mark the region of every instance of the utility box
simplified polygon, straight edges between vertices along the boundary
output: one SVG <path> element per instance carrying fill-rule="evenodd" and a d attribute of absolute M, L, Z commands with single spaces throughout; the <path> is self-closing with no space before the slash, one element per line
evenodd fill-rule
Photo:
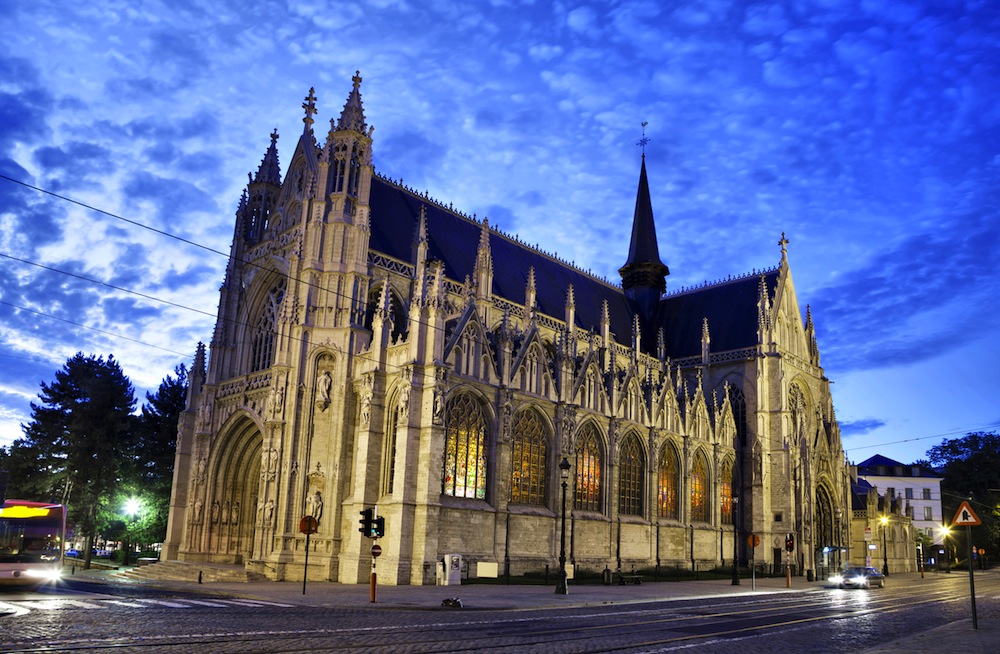
<path fill-rule="evenodd" d="M 498 564 L 497 562 L 490 562 L 480 561 L 476 563 L 476 571 L 475 578 L 497 578 L 499 573 Z"/>
<path fill-rule="evenodd" d="M 438 577 L 438 585 L 461 585 L 462 556 L 457 554 L 448 554 L 444 556 Z"/>

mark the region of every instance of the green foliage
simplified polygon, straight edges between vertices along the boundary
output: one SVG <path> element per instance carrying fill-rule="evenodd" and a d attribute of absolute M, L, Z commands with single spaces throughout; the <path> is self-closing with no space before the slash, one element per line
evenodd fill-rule
<path fill-rule="evenodd" d="M 1000 489 L 1000 435 L 994 432 L 974 432 L 958 439 L 949 439 L 927 451 L 927 456 L 931 463 L 943 472 L 942 491 L 943 516 L 949 522 L 962 501 L 967 499 L 984 525 L 972 529 L 972 544 L 986 549 L 988 555 L 995 557 L 1000 551 L 1000 514 L 997 510 L 1000 494 L 990 489 Z M 968 552 L 971 544 L 966 543 L 966 530 L 962 528 L 953 531 L 961 553 Z M 960 554 L 961 559 L 968 554 Z"/>

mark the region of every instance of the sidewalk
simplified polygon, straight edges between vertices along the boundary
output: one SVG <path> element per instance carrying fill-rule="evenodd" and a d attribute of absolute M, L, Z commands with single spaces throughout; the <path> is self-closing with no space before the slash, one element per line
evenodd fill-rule
<path fill-rule="evenodd" d="M 750 579 L 741 579 L 739 585 L 733 585 L 730 579 L 649 583 L 638 585 L 571 585 L 567 595 L 556 595 L 554 585 L 469 584 L 458 586 L 379 586 L 375 603 L 370 602 L 370 587 L 366 584 L 348 585 L 326 582 L 307 582 L 303 591 L 303 582 L 198 583 L 175 581 L 135 582 L 117 578 L 113 570 L 77 570 L 75 578 L 114 584 L 133 584 L 159 588 L 173 588 L 189 592 L 222 593 L 249 599 L 316 607 L 392 610 L 509 611 L 608 605 L 746 595 L 813 592 L 824 590 L 824 582 L 808 582 L 799 577 L 793 578 L 789 589 L 784 578 L 758 578 L 754 587 Z M 970 619 L 955 622 L 866 650 L 861 654 L 939 654 L 943 652 L 1000 653 L 1000 627 L 995 620 L 985 619 L 981 610 L 974 630 Z M 461 599 L 461 607 L 447 608 L 441 602 L 454 598 Z M 917 578 L 916 574 L 900 574 L 895 579 Z"/>

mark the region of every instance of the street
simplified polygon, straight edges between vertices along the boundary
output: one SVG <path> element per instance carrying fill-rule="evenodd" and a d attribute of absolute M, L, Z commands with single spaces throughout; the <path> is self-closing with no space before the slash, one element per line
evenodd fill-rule
<path fill-rule="evenodd" d="M 967 573 L 891 576 L 886 589 L 844 590 L 813 583 L 800 592 L 751 592 L 749 586 L 732 587 L 744 594 L 732 595 L 721 592 L 683 599 L 626 601 L 558 607 L 525 605 L 522 609 L 475 608 L 474 598 L 462 610 L 431 605 L 414 607 L 340 602 L 334 607 L 328 595 L 268 595 L 265 589 L 289 586 L 254 586 L 255 593 L 216 592 L 210 585 L 172 588 L 68 580 L 61 588 L 32 592 L 5 590 L 0 593 L 0 652 L 81 652 L 112 649 L 118 652 L 413 652 L 670 652 L 697 647 L 699 652 L 781 653 L 796 652 L 859 652 L 938 626 L 971 617 Z M 978 621 L 995 622 L 1000 612 L 1000 576 L 976 574 Z M 674 583 L 644 584 L 643 588 L 670 596 Z M 470 593 L 490 593 L 489 587 L 460 587 Z M 594 588 L 611 596 L 618 587 Z M 436 589 L 445 598 L 449 589 Z"/>

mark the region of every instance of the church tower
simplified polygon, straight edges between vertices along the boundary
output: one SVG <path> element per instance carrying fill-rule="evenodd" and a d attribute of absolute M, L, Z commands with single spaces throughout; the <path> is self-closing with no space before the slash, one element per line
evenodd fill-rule
<path fill-rule="evenodd" d="M 648 321 L 655 315 L 657 304 L 666 287 L 665 277 L 669 274 L 669 269 L 659 258 L 655 227 L 645 164 L 645 159 L 643 154 L 634 214 L 629 253 L 626 263 L 619 270 L 625 295 L 635 303 L 642 316 Z"/>

